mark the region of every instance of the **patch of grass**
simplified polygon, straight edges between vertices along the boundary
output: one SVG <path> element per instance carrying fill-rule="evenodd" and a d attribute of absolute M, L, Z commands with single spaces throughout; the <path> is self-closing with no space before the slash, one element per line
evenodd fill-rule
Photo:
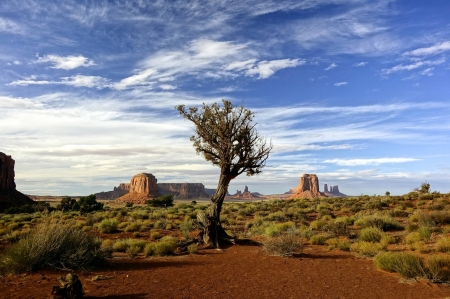
<path fill-rule="evenodd" d="M 419 232 L 410 232 L 405 238 L 405 243 L 408 245 L 421 241 L 422 241 L 423 237 L 422 236 Z"/>
<path fill-rule="evenodd" d="M 358 241 L 360 242 L 353 243 L 350 247 L 350 251 L 351 251 L 358 254 L 362 256 L 370 256 L 370 257 L 374 256 L 385 249 L 385 247 L 383 244 L 363 241 Z"/>
<path fill-rule="evenodd" d="M 440 252 L 449 253 L 450 253 L 450 238 L 448 237 L 444 237 L 440 239 L 436 242 L 436 250 Z"/>
<path fill-rule="evenodd" d="M 339 249 L 343 251 L 349 251 L 350 249 L 350 244 L 348 240 L 344 239 L 334 238 L 332 238 L 327 240 L 326 239 L 325 244 L 329 246 L 327 247 L 331 250 L 334 249 Z"/>
<path fill-rule="evenodd" d="M 422 260 L 417 256 L 408 253 L 402 252 L 383 252 L 378 254 L 374 258 L 374 263 L 379 269 L 391 272 L 395 272 L 399 273 L 402 277 L 408 279 L 427 276 L 426 274 Z"/>
<path fill-rule="evenodd" d="M 97 238 L 73 227 L 61 225 L 46 224 L 39 226 L 16 244 L 6 249 L 0 259 L 0 272 L 13 273 L 20 273 L 38 270 L 45 267 L 64 268 L 78 268 L 82 269 L 89 268 L 100 263 L 104 262 L 104 254 L 100 247 L 102 242 Z"/>
<path fill-rule="evenodd" d="M 118 220 L 116 219 L 104 219 L 98 224 L 98 228 L 101 233 L 109 234 L 117 231 L 118 224 Z"/>
<path fill-rule="evenodd" d="M 300 253 L 303 248 L 303 243 L 300 237 L 294 234 L 283 234 L 283 235 L 268 239 L 268 240 L 263 243 L 263 250 L 267 252 L 269 255 L 278 256 L 291 256 L 295 253 Z"/>
<path fill-rule="evenodd" d="M 358 238 L 362 241 L 375 243 L 380 242 L 380 241 L 384 235 L 384 232 L 380 229 L 376 227 L 368 227 L 359 231 L 358 236 Z"/>
<path fill-rule="evenodd" d="M 178 245 L 178 243 L 176 239 L 172 237 L 165 237 L 160 240 L 160 241 L 147 244 L 144 249 L 144 253 L 146 257 L 149 256 L 156 256 L 171 255 L 176 249 Z"/>
<path fill-rule="evenodd" d="M 433 255 L 426 257 L 425 262 L 427 266 L 428 278 L 435 282 L 450 282 L 450 256 L 444 255 Z"/>
<path fill-rule="evenodd" d="M 136 232 L 140 230 L 141 226 L 141 224 L 137 222 L 134 222 L 129 224 L 125 227 L 124 231 L 127 232 Z"/>
<path fill-rule="evenodd" d="M 327 239 L 327 236 L 323 235 L 315 235 L 310 238 L 310 243 L 313 245 L 324 245 Z"/>
<path fill-rule="evenodd" d="M 188 252 L 191 254 L 197 254 L 198 252 L 198 244 L 193 243 L 195 244 L 190 244 L 187 248 Z"/>

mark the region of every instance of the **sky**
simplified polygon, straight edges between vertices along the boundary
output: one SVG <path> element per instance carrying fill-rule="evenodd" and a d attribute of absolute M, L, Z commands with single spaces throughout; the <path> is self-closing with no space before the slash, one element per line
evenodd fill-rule
<path fill-rule="evenodd" d="M 174 105 L 195 106 L 228 100 L 254 111 L 257 131 L 273 143 L 274 148 L 262 173 L 251 177 L 242 175 L 231 182 L 229 191 L 248 189 L 265 194 L 283 193 L 296 186 L 302 173 L 317 173 L 321 192 L 324 184 L 338 185 L 341 192 L 349 195 L 372 194 L 406 194 L 423 182 L 429 182 L 433 191 L 450 192 L 450 32 L 450 1 L 340 0 L 156 1 L 87 1 L 1 0 L 0 7 L 0 150 L 15 159 L 16 184 L 19 191 L 34 195 L 84 195 L 109 190 L 140 172 L 152 173 L 161 183 L 179 182 L 202 183 L 208 188 L 216 188 L 220 170 L 196 154 L 189 137 L 193 134 L 193 125 L 178 114 Z"/>

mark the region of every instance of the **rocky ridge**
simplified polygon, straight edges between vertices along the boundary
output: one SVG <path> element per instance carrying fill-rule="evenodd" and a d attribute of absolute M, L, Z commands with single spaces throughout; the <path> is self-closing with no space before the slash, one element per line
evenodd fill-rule
<path fill-rule="evenodd" d="M 313 174 L 303 174 L 296 188 L 294 188 L 293 193 L 289 198 L 293 199 L 298 198 L 305 198 L 310 199 L 324 197 L 324 193 L 323 195 L 319 190 L 319 181 L 317 175 Z"/>

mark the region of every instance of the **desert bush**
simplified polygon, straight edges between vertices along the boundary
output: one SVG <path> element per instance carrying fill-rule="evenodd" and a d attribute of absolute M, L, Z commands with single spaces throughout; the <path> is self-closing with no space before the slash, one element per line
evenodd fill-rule
<path fill-rule="evenodd" d="M 189 237 L 190 232 L 193 230 L 193 222 L 189 220 L 180 223 L 180 229 L 185 239 L 188 239 Z"/>
<path fill-rule="evenodd" d="M 270 223 L 268 227 L 265 228 L 265 234 L 270 237 L 272 237 L 277 236 L 289 230 L 295 229 L 295 223 L 291 222 L 286 222 L 282 223 Z"/>
<path fill-rule="evenodd" d="M 376 227 L 368 227 L 359 231 L 358 236 L 358 238 L 362 241 L 375 243 L 380 241 L 384 235 L 383 231 L 380 229 Z"/>
<path fill-rule="evenodd" d="M 350 231 L 349 230 L 348 223 L 343 221 L 336 221 L 332 223 L 328 223 L 324 228 L 324 230 L 328 232 L 330 234 L 336 236 L 348 236 Z"/>
<path fill-rule="evenodd" d="M 423 253 L 427 251 L 427 249 L 425 243 L 426 242 L 421 241 L 417 241 L 413 243 L 410 243 L 408 246 L 408 248 L 412 251 L 417 251 L 421 253 Z"/>
<path fill-rule="evenodd" d="M 101 233 L 109 234 L 117 231 L 118 223 L 117 219 L 104 219 L 98 224 L 98 228 Z"/>
<path fill-rule="evenodd" d="M 309 238 L 311 244 L 314 245 L 324 245 L 327 239 L 328 239 L 327 236 L 323 235 L 313 235 L 315 236 L 311 236 L 310 240 Z"/>
<path fill-rule="evenodd" d="M 318 230 L 322 230 L 327 224 L 327 222 L 322 220 L 315 220 L 310 223 L 310 228 L 313 229 Z"/>
<path fill-rule="evenodd" d="M 187 248 L 188 252 L 191 254 L 197 254 L 198 252 L 198 244 L 193 243 L 195 244 L 190 244 Z"/>
<path fill-rule="evenodd" d="M 303 248 L 303 243 L 300 237 L 294 234 L 283 234 L 283 235 L 268 239 L 263 244 L 263 250 L 267 252 L 269 255 L 278 256 L 291 256 L 295 253 L 299 253 Z"/>
<path fill-rule="evenodd" d="M 448 237 L 443 237 L 437 241 L 435 247 L 436 245 L 436 250 L 440 252 L 450 253 L 450 238 Z"/>
<path fill-rule="evenodd" d="M 130 239 L 122 239 L 115 241 L 114 245 L 112 247 L 114 252 L 127 252 L 128 248 L 131 247 L 136 246 L 140 248 L 142 250 L 148 243 L 147 241 L 138 239 L 134 239 L 128 238 Z"/>
<path fill-rule="evenodd" d="M 427 267 L 428 277 L 431 280 L 435 282 L 450 282 L 450 256 L 444 255 L 432 255 L 425 258 L 425 262 Z"/>
<path fill-rule="evenodd" d="M 139 247 L 141 246 L 132 245 L 127 248 L 125 252 L 131 257 L 133 257 L 137 255 L 141 252 L 142 252 L 143 248 Z"/>
<path fill-rule="evenodd" d="M 374 259 L 375 264 L 379 269 L 391 272 L 395 272 L 399 273 L 402 277 L 407 278 L 411 278 L 424 277 L 426 274 L 422 260 L 418 257 L 414 255 L 408 253 L 402 252 L 383 252 L 376 255 Z"/>
<path fill-rule="evenodd" d="M 376 243 L 363 241 L 353 243 L 350 247 L 350 251 L 354 252 L 362 256 L 374 256 L 380 252 L 381 251 L 385 249 L 384 245 L 380 243 Z"/>
<path fill-rule="evenodd" d="M 170 207 L 174 205 L 173 203 L 174 197 L 173 195 L 163 195 L 165 196 L 160 196 L 155 199 L 149 200 L 146 201 L 146 204 L 151 206 L 154 207 Z"/>
<path fill-rule="evenodd" d="M 6 249 L 0 259 L 0 271 L 10 273 L 19 273 L 37 270 L 48 266 L 50 267 L 67 269 L 68 268 L 79 268 L 84 269 L 98 264 L 104 261 L 104 252 L 100 249 L 101 241 L 95 237 L 75 228 L 62 225 L 45 224 L 39 226 L 16 244 Z"/>
<path fill-rule="evenodd" d="M 135 222 L 131 223 L 130 223 L 125 227 L 124 231 L 127 232 L 135 232 L 139 231 L 141 227 L 141 223 Z"/>
<path fill-rule="evenodd" d="M 354 222 L 354 225 L 359 226 L 364 228 L 369 227 L 377 227 L 383 230 L 383 231 L 398 230 L 402 230 L 403 228 L 400 224 L 391 217 L 389 216 L 384 215 L 382 216 L 369 216 L 363 217 L 359 219 Z"/>
<path fill-rule="evenodd" d="M 149 243 L 145 246 L 144 251 L 145 256 L 157 256 L 168 255 L 173 254 L 173 253 L 176 249 L 178 245 L 178 243 L 175 238 L 169 237 L 163 237 L 160 241 L 152 243 Z"/>
<path fill-rule="evenodd" d="M 328 245 L 329 250 L 335 249 L 339 249 L 345 251 L 349 251 L 350 249 L 350 244 L 347 239 L 332 238 L 327 240 L 326 239 L 325 244 Z"/>
<path fill-rule="evenodd" d="M 419 232 L 410 232 L 405 238 L 405 243 L 408 244 L 412 244 L 416 242 L 422 241 L 423 237 L 422 236 Z"/>

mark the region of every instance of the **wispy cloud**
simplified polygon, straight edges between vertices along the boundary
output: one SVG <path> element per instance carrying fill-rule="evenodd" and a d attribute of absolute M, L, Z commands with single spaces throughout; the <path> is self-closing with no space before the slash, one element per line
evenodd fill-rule
<path fill-rule="evenodd" d="M 361 67 L 367 65 L 368 62 L 359 62 L 361 63 L 356 63 L 352 65 L 356 67 Z"/>
<path fill-rule="evenodd" d="M 161 88 L 163 90 L 173 90 L 177 89 L 177 86 L 166 84 L 162 84 L 158 86 L 160 87 L 158 88 Z"/>
<path fill-rule="evenodd" d="M 382 164 L 401 163 L 419 161 L 419 159 L 411 158 L 369 158 L 365 159 L 333 159 L 322 161 L 325 163 L 331 163 L 336 164 L 340 166 L 357 166 L 378 165 Z"/>
<path fill-rule="evenodd" d="M 283 60 L 262 61 L 253 67 L 247 70 L 245 73 L 247 76 L 251 76 L 258 75 L 258 79 L 265 79 L 273 75 L 277 71 L 286 68 L 290 68 L 302 65 L 306 63 L 306 60 L 294 59 L 281 59 Z"/>
<path fill-rule="evenodd" d="M 24 30 L 22 26 L 15 22 L 9 19 L 0 17 L 0 32 L 3 32 L 15 34 L 20 34 L 24 33 Z"/>
<path fill-rule="evenodd" d="M 70 70 L 80 67 L 87 67 L 95 65 L 94 61 L 81 55 L 75 56 L 61 56 L 52 54 L 50 55 L 46 55 L 42 57 L 38 57 L 38 59 L 34 62 L 39 63 L 47 63 L 47 62 L 52 64 L 51 68 L 59 69 Z"/>
<path fill-rule="evenodd" d="M 77 87 L 85 87 L 101 89 L 106 88 L 111 86 L 108 79 L 103 78 L 99 76 L 93 76 L 75 75 L 73 76 L 65 77 L 61 77 L 60 81 L 36 80 L 33 79 L 17 80 L 10 83 L 7 85 L 17 86 L 40 85 L 65 85 Z"/>
<path fill-rule="evenodd" d="M 327 71 L 337 67 L 338 65 L 334 63 L 330 64 L 327 68 L 323 69 Z"/>
<path fill-rule="evenodd" d="M 406 52 L 402 55 L 411 56 L 427 56 L 439 54 L 448 51 L 450 51 L 450 41 L 444 41 L 446 42 L 439 43 L 429 47 L 419 48 L 418 49 L 407 52 Z"/>
<path fill-rule="evenodd" d="M 400 64 L 388 69 L 383 69 L 382 72 L 387 75 L 392 73 L 404 71 L 409 71 L 420 68 L 420 67 L 424 66 L 428 66 L 439 65 L 445 63 L 446 59 L 442 58 L 437 60 L 433 60 L 419 61 L 411 64 L 403 65 L 405 64 Z"/>
<path fill-rule="evenodd" d="M 340 87 L 341 86 L 347 85 L 349 83 L 347 82 L 336 82 L 338 83 L 334 83 L 334 86 Z"/>

